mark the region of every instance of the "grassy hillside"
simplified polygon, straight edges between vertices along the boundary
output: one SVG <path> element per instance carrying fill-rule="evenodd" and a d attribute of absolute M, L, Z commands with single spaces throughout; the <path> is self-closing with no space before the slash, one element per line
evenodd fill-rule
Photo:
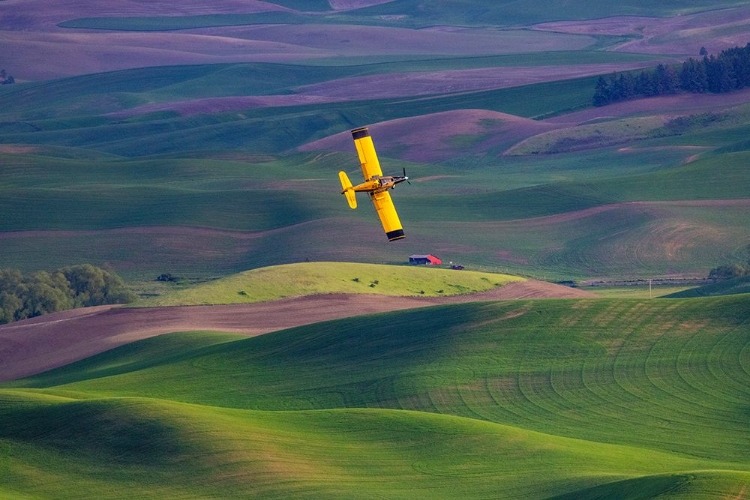
<path fill-rule="evenodd" d="M 358 293 L 403 296 L 443 296 L 474 293 L 488 290 L 523 278 L 505 275 L 467 271 L 459 272 L 443 269 L 433 269 L 421 267 L 347 263 L 316 262 L 267 267 L 249 271 L 144 301 L 141 305 L 154 306 L 246 303 L 276 300 L 281 298 L 317 294 L 344 293 Z"/>
<path fill-rule="evenodd" d="M 412 253 L 434 253 L 445 260 L 482 266 L 502 272 L 519 272 L 562 279 L 608 275 L 631 277 L 677 272 L 701 277 L 750 239 L 747 206 L 730 201 L 746 196 L 745 153 L 721 155 L 678 167 L 648 172 L 655 165 L 641 162 L 646 152 L 618 159 L 616 164 L 601 163 L 602 155 L 586 157 L 583 167 L 571 157 L 559 160 L 554 171 L 543 170 L 554 162 L 549 158 L 531 166 L 525 158 L 509 163 L 504 176 L 493 175 L 491 168 L 456 172 L 449 167 L 406 165 L 414 180 L 436 174 L 455 175 L 448 181 L 415 182 L 393 194 L 408 236 L 403 242 L 387 246 L 372 208 L 365 201 L 357 211 L 349 210 L 337 192 L 336 170 L 353 167 L 353 155 L 287 157 L 276 160 L 189 160 L 161 158 L 126 161 L 97 156 L 92 160 L 10 155 L 0 178 L 5 186 L 2 200 L 4 237 L 0 252 L 5 265 L 24 269 L 53 268 L 82 262 L 109 263 L 126 275 L 152 279 L 162 273 L 209 277 L 282 263 L 326 260 L 401 263 Z M 566 177 L 569 181 L 527 186 L 545 178 Z M 630 170 L 640 173 L 617 178 L 619 172 Z M 51 232 L 9 233 L 30 230 L 56 230 Z"/>
<path fill-rule="evenodd" d="M 361 15 L 381 15 L 404 16 L 409 21 L 425 24 L 514 25 L 524 25 L 553 20 L 590 19 L 623 15 L 651 16 L 655 17 L 685 14 L 706 10 L 706 4 L 697 0 L 685 1 L 676 0 L 656 3 L 645 0 L 633 0 L 618 2 L 610 0 L 601 2 L 587 1 L 564 4 L 551 0 L 543 0 L 531 4 L 512 1 L 501 1 L 490 4 L 476 0 L 455 0 L 451 1 L 425 0 L 399 0 L 356 11 Z M 711 4 L 711 9 L 735 6 L 744 2 L 729 1 Z"/>
<path fill-rule="evenodd" d="M 750 277 L 746 276 L 717 282 L 711 284 L 676 292 L 669 296 L 673 298 L 700 297 L 718 296 L 747 293 L 750 292 Z"/>
<path fill-rule="evenodd" d="M 141 105 L 210 97 L 279 94 L 291 94 L 302 85 L 357 75 L 411 71 L 408 65 L 365 65 L 360 62 L 351 66 L 279 65 L 270 64 L 186 66 L 124 71 L 83 76 L 57 81 L 0 88 L 2 143 L 75 147 L 128 157 L 228 149 L 261 153 L 278 153 L 288 151 L 305 143 L 359 125 L 455 109 L 489 109 L 528 117 L 552 115 L 589 106 L 595 81 L 593 77 L 507 89 L 371 100 L 356 100 L 340 103 L 255 108 L 251 103 L 232 112 L 183 116 L 172 112 L 130 116 L 111 115 Z M 492 58 L 478 62 L 465 59 L 433 61 L 432 66 L 442 63 L 444 69 L 470 64 L 498 66 Z M 567 56 L 562 53 L 563 65 Z"/>
<path fill-rule="evenodd" d="M 606 1 L 598 2 L 590 1 L 578 2 L 573 5 L 563 5 L 552 0 L 544 0 L 531 5 L 510 1 L 502 1 L 489 4 L 476 0 L 437 1 L 433 0 L 398 0 L 340 13 L 332 11 L 327 1 L 305 2 L 287 1 L 272 2 L 294 10 L 285 12 L 267 12 L 252 14 L 144 17 L 114 17 L 81 18 L 60 23 L 60 27 L 133 31 L 173 30 L 209 27 L 267 24 L 292 24 L 319 23 L 383 25 L 418 28 L 447 25 L 456 26 L 517 26 L 564 19 L 594 19 L 612 16 L 625 16 L 665 17 L 738 6 L 745 2 L 727 0 L 710 4 L 710 10 L 703 1 L 675 1 L 655 3 L 644 0 L 632 0 L 621 2 Z"/>
<path fill-rule="evenodd" d="M 673 96 L 591 109 L 597 75 L 662 63 L 740 38 L 744 28 L 722 10 L 697 18 L 695 12 L 749 5 L 746 0 L 560 1 L 400 0 L 336 12 L 326 0 L 275 0 L 290 11 L 246 14 L 237 3 L 179 7 L 179 11 L 206 15 L 164 16 L 115 3 L 107 8 L 121 15 L 100 18 L 97 10 L 35 9 L 2 17 L 11 53 L 30 74 L 0 89 L 0 263 L 29 272 L 83 263 L 112 266 L 146 292 L 172 290 L 148 304 L 234 303 L 318 293 L 454 294 L 488 289 L 513 279 L 506 275 L 375 265 L 404 263 L 411 253 L 430 253 L 469 267 L 552 280 L 702 276 L 721 262 L 736 261 L 750 243 L 749 94 Z M 740 499 L 750 492 L 750 299 L 741 280 L 667 299 L 608 298 L 470 303 L 331 321 L 252 338 L 218 332 L 179 332 L 135 342 L 34 377 L 0 384 L 0 498 L 279 498 Z M 370 124 L 386 174 L 407 169 L 413 185 L 400 185 L 393 196 L 408 238 L 389 244 L 366 198 L 351 212 L 340 194 L 336 171 L 360 172 L 348 130 Z M 533 23 L 617 17 L 614 21 L 547 31 L 533 29 Z M 203 285 L 184 290 L 152 281 L 163 272 Z M 645 55 L 611 50 L 627 41 Z M 96 70 L 165 64 L 172 65 L 85 74 Z M 152 12 L 169 12 L 166 1 Z M 83 76 L 50 80 L 56 74 Z"/>
<path fill-rule="evenodd" d="M 281 263 L 328 260 L 401 263 L 412 253 L 434 253 L 445 260 L 542 277 L 649 276 L 675 272 L 701 277 L 750 239 L 747 206 L 731 200 L 744 197 L 749 187 L 744 172 L 746 153 L 727 154 L 661 170 L 658 161 L 641 162 L 650 153 L 643 151 L 604 164 L 604 155 L 576 155 L 530 163 L 526 158 L 507 163 L 500 177 L 491 168 L 457 171 L 450 167 L 389 162 L 397 172 L 403 164 L 416 182 L 395 192 L 394 199 L 408 236 L 402 243 L 387 245 L 372 208 L 362 198 L 359 210 L 350 211 L 337 191 L 336 170 L 354 167 L 354 154 L 227 160 L 154 158 L 130 161 L 106 157 L 57 159 L 40 155 L 8 155 L 0 180 L 5 186 L 0 205 L 6 215 L 2 222 L 4 234 L 0 254 L 6 265 L 23 269 L 54 268 L 81 262 L 110 263 L 124 275 L 154 278 L 163 272 L 207 278 Z M 418 181 L 435 174 L 453 176 L 440 180 Z"/>
<path fill-rule="evenodd" d="M 437 78 L 434 93 L 405 86 L 397 97 L 372 97 L 364 90 L 346 96 L 349 79 L 433 76 L 446 71 L 501 70 L 514 74 L 587 64 L 628 65 L 654 57 L 596 50 L 589 46 L 581 50 L 542 51 L 526 55 L 415 54 L 407 51 L 370 58 L 345 56 L 290 64 L 255 63 L 203 64 L 115 71 L 0 88 L 0 185 L 4 189 L 0 202 L 0 258 L 5 266 L 34 270 L 82 263 L 109 264 L 128 279 L 151 280 L 163 272 L 203 280 L 266 266 L 311 260 L 401 263 L 412 253 L 429 253 L 475 268 L 553 279 L 630 278 L 676 275 L 701 276 L 750 241 L 746 205 L 726 202 L 747 197 L 748 110 L 738 103 L 691 108 L 683 102 L 681 128 L 670 121 L 677 109 L 669 106 L 638 112 L 599 110 L 593 119 L 571 112 L 589 109 L 596 76 L 492 90 L 462 90 L 460 77 L 456 91 Z M 338 193 L 337 170 L 359 171 L 351 143 L 300 155 L 300 147 L 368 123 L 384 131 L 376 140 L 385 171 L 406 169 L 414 182 L 393 196 L 408 238 L 387 246 L 371 208 L 364 202 L 356 213 L 347 209 Z M 443 19 L 475 15 L 477 2 L 420 2 L 400 1 L 347 12 L 325 12 L 337 22 L 354 17 L 365 20 L 397 8 Z M 633 3 L 601 6 L 665 16 L 695 6 Z M 502 11 L 511 19 L 526 7 L 505 3 L 483 8 L 488 20 Z M 352 100 L 311 104 L 303 98 L 328 94 Z M 472 111 L 509 113 L 469 123 Z M 464 111 L 461 121 L 434 113 Z M 407 134 L 435 128 L 421 140 Z M 533 138 L 535 124 L 542 124 L 547 133 Z M 432 117 L 411 128 L 408 119 Z M 511 156 L 505 152 L 524 138 Z M 456 130 L 440 135 L 447 123 Z M 226 99 L 214 108 L 211 99 Z M 430 160 L 432 149 L 442 153 Z"/>
<path fill-rule="evenodd" d="M 105 497 L 120 498 L 126 488 L 139 496 L 209 496 L 222 489 L 235 496 L 350 497 L 479 498 L 548 498 L 566 494 L 571 498 L 651 498 L 672 493 L 677 498 L 736 497 L 750 481 L 747 401 L 750 380 L 748 295 L 721 298 L 632 300 L 532 301 L 447 306 L 331 322 L 253 338 L 207 333 L 183 333 L 158 337 L 122 347 L 53 372 L 3 385 L 0 391 L 0 444 L 5 451 L 1 491 L 47 496 L 74 489 L 59 486 L 77 483 L 77 493 L 99 489 Z M 117 463 L 116 473 L 101 474 Z"/>

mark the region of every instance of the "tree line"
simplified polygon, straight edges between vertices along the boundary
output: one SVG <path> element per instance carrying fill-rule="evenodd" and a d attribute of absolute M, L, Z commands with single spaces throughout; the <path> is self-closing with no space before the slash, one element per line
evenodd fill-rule
<path fill-rule="evenodd" d="M 716 280 L 721 280 L 737 278 L 748 276 L 750 276 L 750 243 L 745 247 L 745 251 L 748 257 L 745 262 L 737 262 L 720 265 L 710 270 L 708 278 Z"/>
<path fill-rule="evenodd" d="M 614 73 L 608 77 L 600 76 L 596 84 L 593 99 L 594 106 L 601 106 L 620 101 L 643 97 L 673 94 L 680 92 L 705 93 L 724 93 L 750 86 L 750 42 L 744 48 L 736 47 L 722 51 L 718 56 L 704 54 L 702 59 L 691 58 L 684 62 L 681 68 L 660 64 L 654 70 L 644 70 L 635 76 L 632 72 L 623 73 Z M 700 51 L 705 54 L 705 48 Z"/>
<path fill-rule="evenodd" d="M 52 272 L 40 271 L 26 275 L 15 269 L 0 269 L 0 324 L 7 323 L 58 311 L 80 307 L 131 302 L 135 297 L 126 287 L 122 279 L 113 272 L 88 264 L 62 268 Z"/>

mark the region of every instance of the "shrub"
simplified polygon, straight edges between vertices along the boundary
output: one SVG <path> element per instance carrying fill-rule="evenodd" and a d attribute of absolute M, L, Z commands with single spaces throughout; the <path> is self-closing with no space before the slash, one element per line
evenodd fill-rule
<path fill-rule="evenodd" d="M 113 272 L 86 264 L 67 267 L 53 272 L 41 271 L 25 276 L 20 271 L 12 269 L 0 269 L 0 324 L 42 315 L 47 313 L 79 307 L 132 302 L 134 296 L 126 287 L 122 279 Z"/>

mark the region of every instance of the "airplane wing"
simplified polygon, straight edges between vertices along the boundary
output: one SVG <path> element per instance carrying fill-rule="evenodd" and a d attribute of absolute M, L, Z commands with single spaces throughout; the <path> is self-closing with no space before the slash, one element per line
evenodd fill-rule
<path fill-rule="evenodd" d="M 382 172 L 372 139 L 370 135 L 367 127 L 351 130 L 352 135 L 361 165 L 362 172 L 365 180 L 369 180 L 374 176 L 383 176 Z"/>
<path fill-rule="evenodd" d="M 404 238 L 405 236 L 401 223 L 390 195 L 387 191 L 370 193 L 370 195 L 385 232 L 389 240 L 392 241 Z"/>

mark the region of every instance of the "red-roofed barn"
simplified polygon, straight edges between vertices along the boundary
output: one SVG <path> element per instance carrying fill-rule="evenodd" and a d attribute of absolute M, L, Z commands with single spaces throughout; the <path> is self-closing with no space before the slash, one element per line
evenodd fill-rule
<path fill-rule="evenodd" d="M 433 255 L 429 254 L 427 255 L 411 255 L 409 258 L 409 263 L 415 265 L 438 265 L 442 264 L 442 260 Z"/>

